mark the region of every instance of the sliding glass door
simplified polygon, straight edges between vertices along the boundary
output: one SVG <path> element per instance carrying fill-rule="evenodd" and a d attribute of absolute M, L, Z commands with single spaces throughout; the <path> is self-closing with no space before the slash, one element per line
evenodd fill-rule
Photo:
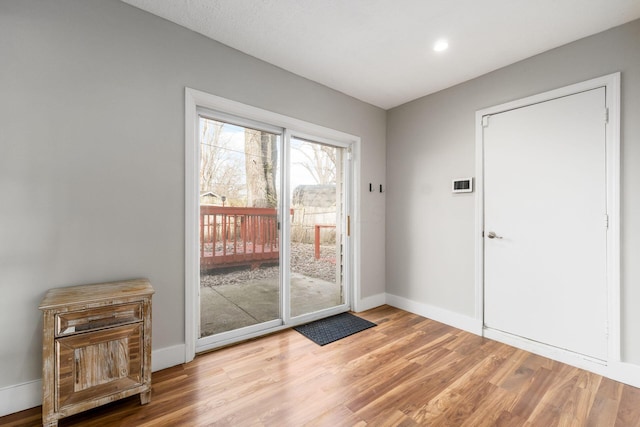
<path fill-rule="evenodd" d="M 196 349 L 203 350 L 284 327 L 349 310 L 345 289 L 348 265 L 348 204 L 349 146 L 324 139 L 298 135 L 286 129 L 202 109 L 198 116 L 199 174 L 199 328 Z"/>

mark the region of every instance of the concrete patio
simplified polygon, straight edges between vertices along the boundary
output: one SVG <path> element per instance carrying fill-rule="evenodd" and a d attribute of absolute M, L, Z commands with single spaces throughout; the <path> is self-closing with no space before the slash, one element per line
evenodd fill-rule
<path fill-rule="evenodd" d="M 278 281 L 273 279 L 257 279 L 246 283 L 212 286 L 201 286 L 200 302 L 201 306 L 200 314 L 201 336 L 207 336 L 279 318 L 279 288 Z M 309 313 L 340 304 L 341 298 L 340 286 L 333 283 L 292 272 L 291 281 L 291 304 L 293 316 Z"/>

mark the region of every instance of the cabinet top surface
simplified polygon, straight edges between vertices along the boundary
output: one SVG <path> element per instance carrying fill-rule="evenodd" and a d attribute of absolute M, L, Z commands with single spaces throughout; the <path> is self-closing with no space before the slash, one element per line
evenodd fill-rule
<path fill-rule="evenodd" d="M 68 287 L 51 289 L 46 293 L 39 306 L 40 311 L 73 304 L 84 304 L 97 303 L 107 300 L 116 301 L 120 299 L 125 300 L 134 297 L 141 297 L 153 295 L 154 291 L 148 279 L 137 279 L 131 280 Z"/>

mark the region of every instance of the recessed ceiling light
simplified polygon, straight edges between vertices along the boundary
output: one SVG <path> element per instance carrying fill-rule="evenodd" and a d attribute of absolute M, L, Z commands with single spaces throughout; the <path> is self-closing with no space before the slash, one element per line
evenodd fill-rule
<path fill-rule="evenodd" d="M 439 39 L 434 45 L 433 50 L 437 52 L 441 52 L 447 50 L 449 45 L 448 44 L 447 40 L 443 39 Z"/>

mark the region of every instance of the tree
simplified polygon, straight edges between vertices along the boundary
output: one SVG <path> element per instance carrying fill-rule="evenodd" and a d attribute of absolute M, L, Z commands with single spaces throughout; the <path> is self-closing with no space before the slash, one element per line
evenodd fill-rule
<path fill-rule="evenodd" d="M 247 188 L 247 206 L 254 207 L 276 208 L 278 202 L 276 188 L 277 152 L 277 136 L 272 134 L 251 129 L 245 128 L 245 161 Z"/>
<path fill-rule="evenodd" d="M 337 148 L 317 143 L 307 142 L 293 145 L 307 160 L 297 163 L 305 168 L 319 185 L 335 184 L 336 176 L 336 158 Z"/>
<path fill-rule="evenodd" d="M 203 118 L 201 122 L 200 191 L 210 191 L 221 196 L 225 196 L 230 204 L 241 197 L 242 189 L 242 172 L 240 159 L 230 145 L 230 139 L 224 136 L 223 128 L 225 123 Z"/>

